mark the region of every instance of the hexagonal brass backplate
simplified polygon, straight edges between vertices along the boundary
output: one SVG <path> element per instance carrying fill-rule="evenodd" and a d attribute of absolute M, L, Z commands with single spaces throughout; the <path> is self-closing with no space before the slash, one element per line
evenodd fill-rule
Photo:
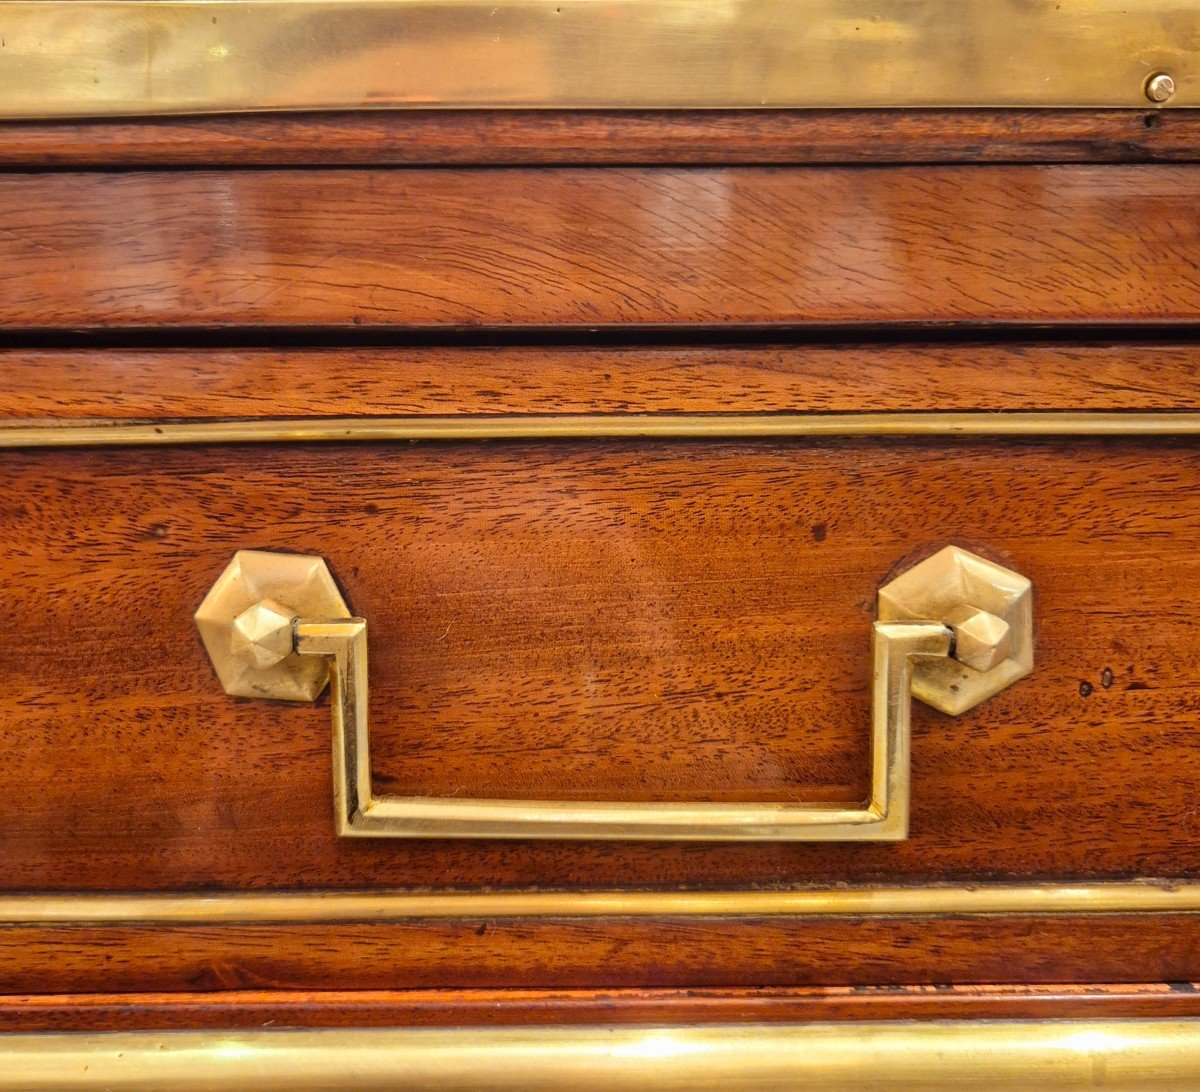
<path fill-rule="evenodd" d="M 1008 657 L 986 671 L 978 671 L 952 658 L 929 658 L 913 660 L 913 696 L 947 714 L 958 714 L 970 709 L 1031 672 L 1033 665 L 1032 584 L 1027 578 L 958 547 L 949 546 L 906 571 L 878 591 L 878 620 L 888 622 L 926 620 L 952 625 L 966 607 L 996 616 L 1009 625 Z"/>
<path fill-rule="evenodd" d="M 267 599 L 298 616 L 313 619 L 338 619 L 352 616 L 323 558 L 262 551 L 239 551 L 214 585 L 194 615 L 200 634 L 225 692 L 231 695 L 299 701 L 314 701 L 328 683 L 328 665 L 325 657 L 290 654 L 266 667 L 258 666 L 253 655 L 247 655 L 245 634 L 235 632 L 234 623 L 246 610 Z"/>

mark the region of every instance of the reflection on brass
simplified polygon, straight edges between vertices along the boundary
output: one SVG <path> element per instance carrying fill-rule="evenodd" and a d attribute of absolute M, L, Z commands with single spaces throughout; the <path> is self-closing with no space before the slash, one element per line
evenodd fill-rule
<path fill-rule="evenodd" d="M 948 547 L 882 588 L 872 638 L 871 782 L 868 799 L 860 804 L 776 802 L 587 802 L 376 796 L 371 780 L 366 620 L 350 617 L 322 558 L 254 551 L 240 551 L 210 591 L 195 618 L 227 693 L 287 700 L 314 700 L 326 675 L 331 679 L 335 818 L 339 835 L 365 837 L 559 838 L 693 840 L 891 841 L 907 838 L 910 788 L 910 693 L 949 713 L 963 712 L 1028 673 L 1032 666 L 1032 620 L 1028 580 L 956 547 Z M 993 665 L 979 671 L 953 659 L 957 640 L 974 662 Z"/>
<path fill-rule="evenodd" d="M 8 118 L 413 107 L 636 108 L 886 107 L 1146 107 L 1146 80 L 1169 70 L 1176 87 L 1171 106 L 1200 106 L 1200 45 L 1194 0 L 573 0 L 0 0 L 0 115 Z"/>
<path fill-rule="evenodd" d="M 114 1092 L 171 1089 L 175 1092 L 273 1092 L 327 1089 L 525 1092 L 568 1088 L 578 1092 L 667 1089 L 805 1090 L 809 1092 L 856 1092 L 901 1088 L 934 1092 L 959 1092 L 964 1089 L 1193 1089 L 1200 1086 L 1200 1021 L 1185 1019 L 944 1021 L 625 1026 L 340 1029 L 0 1034 L 0 1090 L 105 1089 Z"/>

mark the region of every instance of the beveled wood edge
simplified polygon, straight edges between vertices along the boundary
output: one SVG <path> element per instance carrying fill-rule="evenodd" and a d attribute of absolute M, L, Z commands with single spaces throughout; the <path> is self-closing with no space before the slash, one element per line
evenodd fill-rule
<path fill-rule="evenodd" d="M 957 1089 L 985 1082 L 987 1087 L 1193 1087 L 1200 1078 L 1200 1019 L 1048 1020 L 812 1023 L 427 1029 L 423 1028 L 0 1034 L 0 1089 L 70 1088 L 276 1089 L 395 1088 L 400 1074 L 405 1088 L 478 1089 L 482 1074 L 492 1090 L 570 1087 L 580 1092 L 665 1087 L 805 1088 L 846 1090 L 893 1086 L 897 1082 L 928 1090 Z"/>
<path fill-rule="evenodd" d="M 934 411 L 929 412 L 710 414 L 653 414 L 444 416 L 254 419 L 132 422 L 113 419 L 39 420 L 0 420 L 0 449 L 93 446 L 158 446 L 162 445 L 291 442 L 463 441 L 525 439 L 635 439 L 833 437 L 874 436 L 1101 436 L 1200 435 L 1200 412 Z"/>
<path fill-rule="evenodd" d="M 1000 915 L 1025 916 L 1112 913 L 1200 913 L 1200 882 L 1142 881 L 1072 884 L 997 884 L 805 888 L 770 891 L 555 891 L 455 892 L 352 891 L 185 893 L 35 893 L 0 895 L 0 925 L 197 924 L 248 924 L 380 923 L 430 919 L 600 918 L 683 917 L 689 918 L 806 916 L 899 917 Z"/>

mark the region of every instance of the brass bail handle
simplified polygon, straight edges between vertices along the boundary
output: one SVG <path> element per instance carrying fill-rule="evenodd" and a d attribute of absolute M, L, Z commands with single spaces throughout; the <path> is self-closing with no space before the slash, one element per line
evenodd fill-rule
<path fill-rule="evenodd" d="M 371 782 L 366 620 L 352 616 L 324 560 L 320 557 L 240 550 L 212 588 L 194 617 L 225 692 L 233 695 L 311 702 L 331 685 L 335 817 L 338 834 L 356 837 L 434 837 L 685 840 L 694 841 L 896 841 L 908 836 L 910 784 L 910 717 L 912 696 L 950 715 L 960 715 L 1029 673 L 1033 665 L 1032 585 L 1025 577 L 959 547 L 949 546 L 900 574 L 879 590 L 872 640 L 871 784 L 869 798 L 857 805 L 834 802 L 641 802 L 474 799 L 374 795 Z"/>

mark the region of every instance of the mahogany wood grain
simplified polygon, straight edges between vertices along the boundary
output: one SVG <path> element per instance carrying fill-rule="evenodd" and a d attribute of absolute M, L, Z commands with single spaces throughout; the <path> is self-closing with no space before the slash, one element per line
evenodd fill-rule
<path fill-rule="evenodd" d="M 1013 167 L 713 168 L 103 172 L 0 175 L 1 324 L 13 330 L 128 327 L 550 327 L 904 324 L 1064 324 L 1196 321 L 1200 316 L 1200 171 L 1185 165 Z"/>
<path fill-rule="evenodd" d="M 1190 983 L 1121 985 L 943 986 L 583 990 L 367 990 L 331 991 L 233 990 L 216 993 L 41 994 L 0 996 L 0 1032 L 153 1030 L 308 1027 L 515 1026 L 591 1024 L 744 1023 L 867 1020 L 1180 1018 L 1200 1016 L 1200 986 Z"/>
<path fill-rule="evenodd" d="M 1086 110 L 540 111 L 397 111 L 69 122 L 0 123 L 0 167 L 266 165 L 303 167 L 321 165 L 639 164 L 937 162 L 1112 162 L 1200 159 L 1200 110 Z"/>
<path fill-rule="evenodd" d="M 1090 917 L 854 918 L 734 918 L 431 920 L 394 924 L 273 926 L 6 926 L 0 930 L 0 992 L 15 994 L 97 992 L 221 992 L 230 990 L 601 989 L 987 984 L 1187 982 L 1200 966 L 1200 915 L 1109 914 Z"/>
<path fill-rule="evenodd" d="M 1140 343 L 1103 345 L 987 344 L 720 346 L 409 348 L 0 351 L 0 419 L 160 418 L 235 418 L 449 414 L 848 412 L 931 410 L 1179 410 L 1200 408 L 1200 345 Z"/>
<path fill-rule="evenodd" d="M 706 887 L 946 879 L 1194 876 L 1200 868 L 1194 786 L 1198 697 L 1193 603 L 1200 580 L 1200 446 L 1189 440 L 1035 440 L 598 442 L 243 447 L 5 452 L 1 457 L 0 731 L 8 742 L 0 783 L 4 890 L 478 886 Z M 333 835 L 328 707 L 231 699 L 220 691 L 190 615 L 237 548 L 275 548 L 323 554 L 372 632 L 373 760 L 382 792 L 610 799 L 860 798 L 867 771 L 869 636 L 876 590 L 896 564 L 953 541 L 999 559 L 1035 581 L 1038 632 L 1035 674 L 957 720 L 918 706 L 914 717 L 912 838 L 903 844 L 706 845 L 354 840 Z"/>

